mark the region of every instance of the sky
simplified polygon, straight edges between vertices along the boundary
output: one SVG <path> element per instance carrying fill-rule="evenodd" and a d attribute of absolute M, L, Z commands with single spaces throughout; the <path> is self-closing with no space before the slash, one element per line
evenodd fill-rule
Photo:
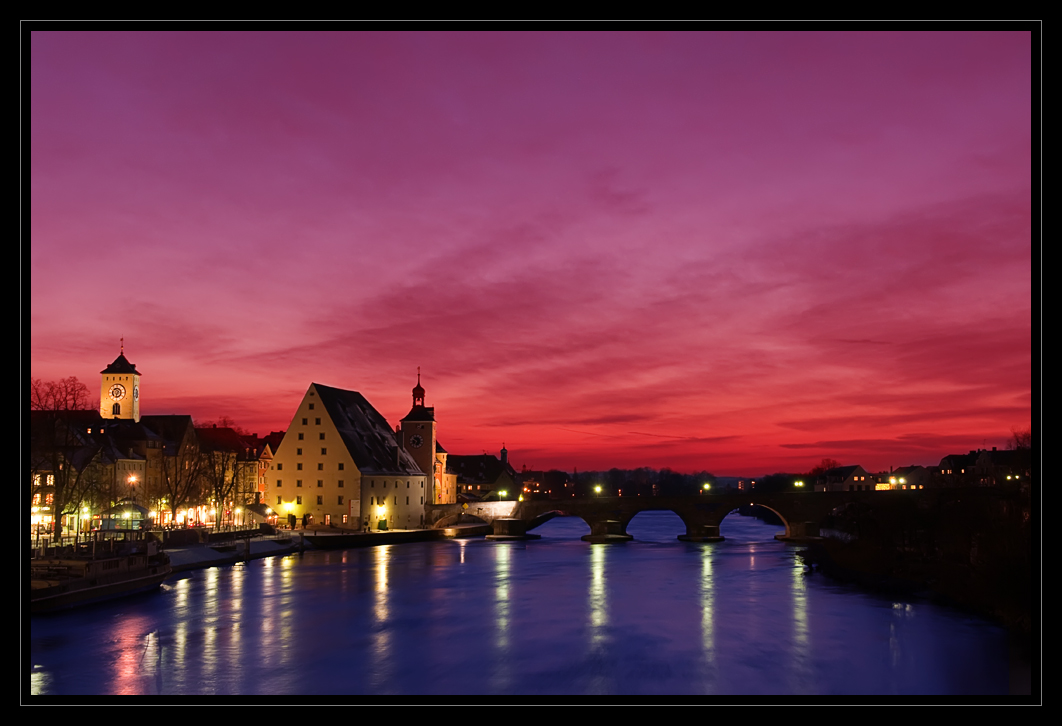
<path fill-rule="evenodd" d="M 96 395 L 102 370 L 123 350 L 141 373 L 142 414 L 184 413 L 202 421 L 226 417 L 257 434 L 285 429 L 311 382 L 359 391 L 394 425 L 408 412 L 419 365 L 442 445 L 452 454 L 497 453 L 504 443 L 516 468 L 663 468 L 734 476 L 807 471 L 825 457 L 877 471 L 1007 443 L 1011 430 L 1032 425 L 1032 45 L 1029 31 L 1008 32 L 407 32 L 31 32 L 29 43 L 29 336 L 31 377 L 47 380 L 76 376 Z"/>

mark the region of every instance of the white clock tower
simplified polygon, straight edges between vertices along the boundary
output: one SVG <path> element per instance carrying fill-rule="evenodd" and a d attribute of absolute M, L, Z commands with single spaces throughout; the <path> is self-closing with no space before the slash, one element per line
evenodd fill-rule
<path fill-rule="evenodd" d="M 103 419 L 124 419 L 139 422 L 140 418 L 139 398 L 140 394 L 139 386 L 140 372 L 124 357 L 124 338 L 120 354 L 101 374 L 100 414 Z"/>

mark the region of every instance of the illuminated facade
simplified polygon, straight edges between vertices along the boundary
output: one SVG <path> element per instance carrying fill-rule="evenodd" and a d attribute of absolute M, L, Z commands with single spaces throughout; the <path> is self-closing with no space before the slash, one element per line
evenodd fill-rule
<path fill-rule="evenodd" d="M 101 372 L 100 416 L 105 419 L 114 419 L 140 421 L 140 390 L 139 386 L 140 372 L 124 357 L 124 343 L 120 355 Z"/>
<path fill-rule="evenodd" d="M 388 423 L 359 392 L 311 383 L 273 457 L 263 502 L 280 513 L 281 523 L 292 514 L 299 524 L 342 527 L 354 529 L 385 527 L 389 529 L 419 528 L 424 524 L 424 504 L 430 501 L 430 478 L 398 443 Z"/>

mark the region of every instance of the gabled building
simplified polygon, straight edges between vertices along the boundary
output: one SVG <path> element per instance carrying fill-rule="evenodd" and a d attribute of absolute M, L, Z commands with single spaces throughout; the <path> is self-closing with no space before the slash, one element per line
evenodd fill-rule
<path fill-rule="evenodd" d="M 815 491 L 873 491 L 876 487 L 875 477 L 869 474 L 859 465 L 832 468 L 820 474 L 815 487 Z"/>
<path fill-rule="evenodd" d="M 400 444 L 385 418 L 358 392 L 311 383 L 296 411 L 282 441 L 273 457 L 264 503 L 279 512 L 282 522 L 291 516 L 302 525 L 332 525 L 350 528 L 416 528 L 424 525 L 424 504 L 431 501 L 431 477 Z M 430 436 L 422 434 L 416 449 L 434 449 L 434 421 L 428 418 L 421 423 L 431 423 Z"/>
<path fill-rule="evenodd" d="M 978 451 L 971 451 L 967 454 L 961 454 L 949 455 L 942 458 L 938 467 L 942 482 L 947 486 L 969 486 L 975 483 L 974 469 L 979 453 Z"/>
<path fill-rule="evenodd" d="M 447 464 L 447 471 L 456 478 L 455 484 L 458 494 L 476 498 L 480 498 L 490 492 L 505 490 L 515 497 L 519 489 L 517 474 L 507 460 L 507 450 L 502 446 L 500 458 L 490 454 L 472 455 L 450 455 Z"/>

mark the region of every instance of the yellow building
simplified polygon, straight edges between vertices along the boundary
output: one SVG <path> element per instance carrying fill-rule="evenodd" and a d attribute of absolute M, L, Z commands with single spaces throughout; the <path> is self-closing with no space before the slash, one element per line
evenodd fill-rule
<path fill-rule="evenodd" d="M 390 529 L 418 528 L 424 525 L 424 505 L 432 500 L 431 477 L 399 443 L 386 420 L 358 392 L 312 383 L 297 409 L 272 461 L 264 502 L 279 512 L 282 521 L 293 514 L 300 525 L 331 525 L 355 529 L 386 527 Z"/>

